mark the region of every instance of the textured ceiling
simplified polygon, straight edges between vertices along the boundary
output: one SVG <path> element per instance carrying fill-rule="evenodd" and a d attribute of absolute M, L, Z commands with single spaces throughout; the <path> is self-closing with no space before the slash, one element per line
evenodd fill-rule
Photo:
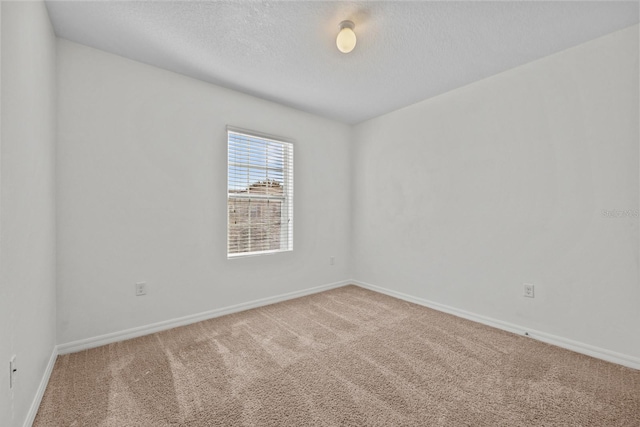
<path fill-rule="evenodd" d="M 639 14 L 638 2 L 306 2 L 300 2 L 88 1 L 51 1 L 47 5 L 56 34 L 60 37 L 189 76 L 348 123 L 356 123 L 434 96 L 637 23 Z M 344 19 L 353 20 L 358 39 L 356 49 L 350 54 L 341 54 L 334 45 L 339 23 Z"/>

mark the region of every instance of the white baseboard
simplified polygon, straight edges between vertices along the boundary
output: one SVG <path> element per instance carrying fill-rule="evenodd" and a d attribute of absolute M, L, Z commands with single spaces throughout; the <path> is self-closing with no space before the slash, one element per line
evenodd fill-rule
<path fill-rule="evenodd" d="M 256 300 L 186 316 L 138 327 L 84 339 L 57 345 L 58 354 L 66 354 L 80 351 L 116 342 L 138 337 L 173 328 L 186 325 L 237 312 L 272 304 L 344 286 L 351 283 L 351 281 L 342 281 L 333 283 Z"/>
<path fill-rule="evenodd" d="M 24 427 L 31 427 L 34 421 L 41 403 L 43 396 L 47 386 L 56 361 L 58 355 L 57 346 L 54 346 L 53 350 L 46 368 L 38 388 L 35 396 L 28 413 L 24 423 Z"/>
<path fill-rule="evenodd" d="M 600 359 L 635 369 L 640 371 L 640 358 L 612 351 L 551 334 L 526 328 L 526 327 L 502 321 L 420 298 L 367 283 L 352 279 L 351 283 L 361 287 L 443 312 L 493 327 L 521 335 L 526 335 L 534 339 L 563 348 Z"/>
<path fill-rule="evenodd" d="M 56 355 L 76 352 L 177 327 L 237 312 L 280 302 L 352 284 L 368 289 L 454 315 L 503 330 L 522 335 L 526 334 L 530 337 L 550 344 L 621 365 L 640 370 L 640 358 L 623 354 L 547 333 L 530 329 L 525 327 L 463 310 L 356 280 L 346 280 L 333 283 L 230 306 L 147 325 L 58 345 L 54 351 Z M 46 376 L 47 380 L 56 358 L 54 358 Z"/>

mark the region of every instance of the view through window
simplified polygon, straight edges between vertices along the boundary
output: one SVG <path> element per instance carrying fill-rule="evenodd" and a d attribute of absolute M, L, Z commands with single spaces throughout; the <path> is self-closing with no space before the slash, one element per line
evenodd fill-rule
<path fill-rule="evenodd" d="M 293 250 L 293 144 L 243 131 L 228 130 L 228 257 Z"/>

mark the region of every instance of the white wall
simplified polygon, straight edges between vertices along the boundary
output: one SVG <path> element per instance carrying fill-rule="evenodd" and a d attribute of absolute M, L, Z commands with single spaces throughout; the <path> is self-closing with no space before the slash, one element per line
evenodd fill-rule
<path fill-rule="evenodd" d="M 55 117 L 55 39 L 44 4 L 40 2 L 12 2 L 2 1 L 1 6 L 1 93 L 0 240 L 0 426 L 22 426 L 36 394 L 55 345 L 55 209 L 54 205 Z M 13 390 L 9 390 L 9 361 L 12 354 L 17 355 L 18 377 Z"/>
<path fill-rule="evenodd" d="M 59 120 L 57 168 L 58 260 L 58 343 L 65 343 L 161 321 L 348 279 L 349 261 L 349 182 L 350 130 L 348 126 L 60 39 L 58 44 Z M 229 125 L 295 139 L 294 252 L 226 260 L 226 129 Z M 134 282 L 147 281 L 149 289 L 147 296 L 134 297 Z M 329 256 L 336 256 L 335 266 L 329 266 Z"/>
<path fill-rule="evenodd" d="M 355 277 L 363 282 L 634 357 L 640 356 L 640 291 L 638 267 L 638 217 L 606 218 L 602 210 L 638 210 L 639 109 L 638 104 L 638 25 L 358 125 L 354 131 L 353 167 L 354 171 L 353 252 Z M 522 282 L 535 283 L 535 299 L 523 298 Z"/>

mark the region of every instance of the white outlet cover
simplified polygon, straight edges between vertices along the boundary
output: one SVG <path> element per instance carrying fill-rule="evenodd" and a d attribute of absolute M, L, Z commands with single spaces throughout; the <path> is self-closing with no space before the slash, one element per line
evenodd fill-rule
<path fill-rule="evenodd" d="M 16 359 L 16 355 L 13 355 L 10 360 L 10 368 L 9 366 L 10 372 L 10 388 L 13 388 L 14 385 L 16 380 L 15 378 L 17 374 Z"/>
<path fill-rule="evenodd" d="M 527 284 L 525 283 L 524 285 L 523 294 L 525 297 L 534 298 L 534 285 L 532 284 Z"/>
<path fill-rule="evenodd" d="M 146 282 L 139 282 L 135 284 L 135 288 L 136 296 L 140 296 L 148 294 L 147 293 L 147 286 Z"/>

